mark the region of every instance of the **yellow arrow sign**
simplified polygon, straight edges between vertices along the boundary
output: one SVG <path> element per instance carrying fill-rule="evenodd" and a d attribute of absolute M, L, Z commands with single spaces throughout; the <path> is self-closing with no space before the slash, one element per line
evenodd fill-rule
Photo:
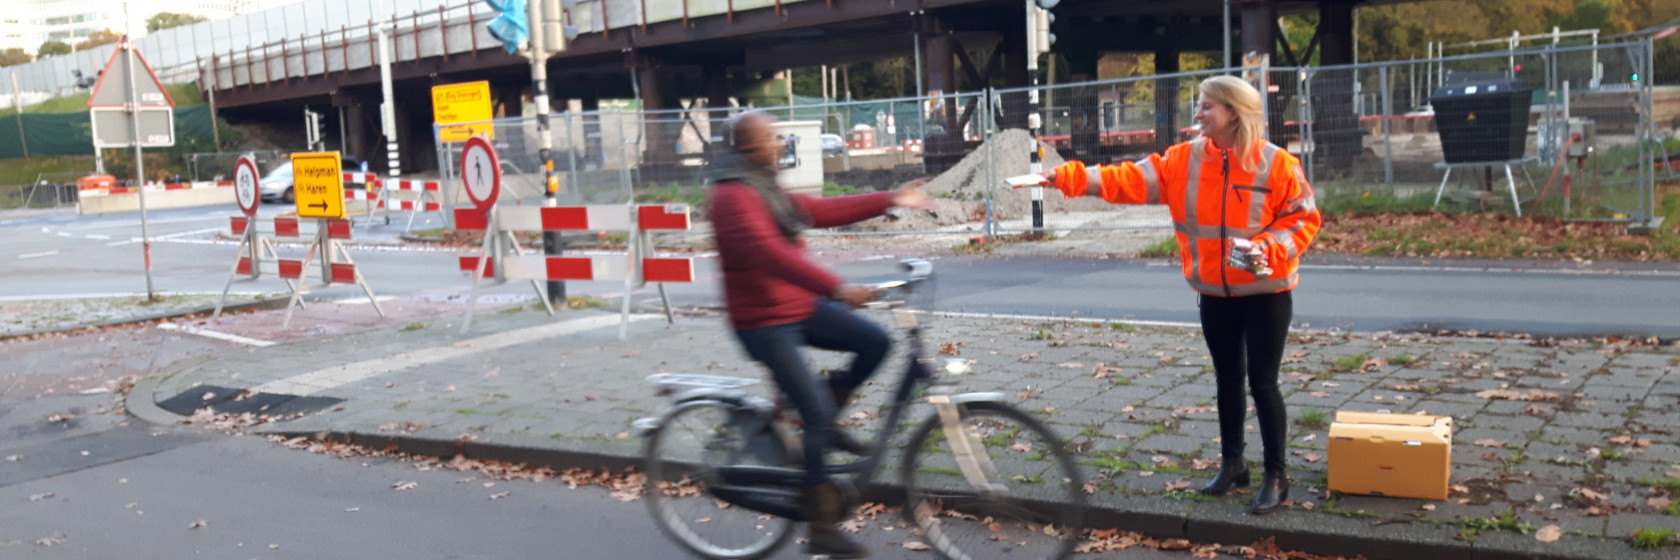
<path fill-rule="evenodd" d="M 311 218 L 344 219 L 345 215 L 341 159 L 339 152 L 293 153 L 291 158 L 297 213 L 298 217 Z"/>
<path fill-rule="evenodd" d="M 484 135 L 489 138 L 494 138 L 493 125 L 487 122 L 493 118 L 493 111 L 488 80 L 465 83 L 433 86 L 432 91 L 435 124 L 445 124 L 472 122 L 476 124 L 441 127 L 439 137 L 442 142 L 463 142 L 475 135 Z"/>

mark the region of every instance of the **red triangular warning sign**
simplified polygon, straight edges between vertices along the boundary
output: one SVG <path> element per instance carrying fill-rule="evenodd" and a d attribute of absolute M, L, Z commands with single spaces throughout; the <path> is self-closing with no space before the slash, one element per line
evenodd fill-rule
<path fill-rule="evenodd" d="M 131 102 L 136 102 L 139 107 L 174 107 L 172 99 L 138 49 L 124 37 L 118 44 L 94 87 L 87 103 L 88 107 L 122 107 Z M 136 72 L 143 70 L 136 78 L 132 98 L 129 84 L 129 64 L 124 63 L 123 56 L 130 47 L 134 53 Z"/>

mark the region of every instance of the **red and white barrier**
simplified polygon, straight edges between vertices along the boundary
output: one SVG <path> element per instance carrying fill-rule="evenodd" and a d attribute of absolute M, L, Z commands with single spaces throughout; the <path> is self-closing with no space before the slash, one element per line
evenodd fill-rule
<path fill-rule="evenodd" d="M 649 282 L 657 282 L 669 321 L 671 313 L 663 282 L 695 282 L 693 258 L 656 256 L 646 231 L 686 231 L 692 226 L 687 204 L 629 206 L 600 205 L 569 207 L 491 207 L 487 213 L 471 208 L 456 209 L 454 218 L 457 229 L 484 231 L 485 242 L 479 254 L 461 256 L 458 261 L 459 269 L 472 275 L 473 288 L 463 332 L 470 326 L 480 280 L 490 276 L 498 283 L 529 280 L 546 306 L 548 301 L 539 283 L 547 281 L 621 281 L 625 283 L 624 313 L 627 322 L 629 293 Z M 517 231 L 627 231 L 630 235 L 627 255 L 573 257 L 523 253 L 513 235 Z"/>
<path fill-rule="evenodd" d="M 314 219 L 280 216 L 265 224 L 250 216 L 241 215 L 230 217 L 231 232 L 243 238 L 222 296 L 224 300 L 234 278 L 245 277 L 254 281 L 266 274 L 274 275 L 284 280 L 292 294 L 283 325 L 288 326 L 293 307 L 302 307 L 301 296 L 303 291 L 339 284 L 356 284 L 362 288 L 381 317 L 385 316 L 365 279 L 340 241 L 352 239 L 352 224 L 346 220 Z M 281 259 L 275 249 L 275 239 L 305 239 L 301 225 L 313 221 L 315 228 L 307 255 L 302 259 Z M 218 303 L 213 319 L 219 317 L 222 304 Z M 312 266 L 318 254 L 320 266 Z M 300 284 L 311 281 L 317 284 L 304 286 Z"/>
<path fill-rule="evenodd" d="M 197 182 L 177 183 L 149 182 L 142 186 L 149 192 L 172 190 L 205 189 L 231 187 L 235 184 L 231 181 L 201 181 Z M 137 193 L 141 187 L 119 187 L 84 189 L 78 191 L 79 197 L 91 197 Z"/>

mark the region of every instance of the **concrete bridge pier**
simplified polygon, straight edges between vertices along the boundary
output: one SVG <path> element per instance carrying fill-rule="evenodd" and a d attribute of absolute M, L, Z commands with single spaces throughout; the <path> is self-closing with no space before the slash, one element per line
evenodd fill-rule
<path fill-rule="evenodd" d="M 383 146 L 375 146 L 375 141 L 379 136 L 377 118 L 377 98 L 355 95 L 345 90 L 338 90 L 331 93 L 332 106 L 342 109 L 344 117 L 340 125 L 343 129 L 345 145 L 341 149 L 342 153 L 353 156 L 363 161 L 371 161 L 376 147 L 382 156 Z M 371 111 L 364 109 L 370 102 L 375 109 Z M 369 120 L 370 114 L 374 116 L 374 121 Z"/>
<path fill-rule="evenodd" d="M 960 48 L 951 35 L 951 30 L 936 18 L 924 16 L 917 19 L 915 30 L 922 44 L 925 91 L 932 100 L 931 106 L 920 107 L 925 124 L 922 131 L 924 166 L 927 173 L 936 174 L 945 171 L 965 154 L 963 133 L 957 122 L 959 98 L 953 95 L 960 87 L 957 74 L 955 49 Z"/>

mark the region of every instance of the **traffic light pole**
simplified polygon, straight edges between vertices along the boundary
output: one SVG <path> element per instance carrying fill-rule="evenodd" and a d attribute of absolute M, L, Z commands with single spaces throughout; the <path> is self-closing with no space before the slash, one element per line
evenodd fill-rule
<path fill-rule="evenodd" d="M 557 197 L 559 186 L 552 156 L 553 141 L 550 129 L 550 101 L 548 91 L 547 61 L 549 56 L 546 40 L 546 28 L 542 0 L 533 0 L 528 3 L 528 19 L 530 31 L 529 55 L 532 65 L 533 97 L 536 108 L 540 148 L 539 154 L 544 174 L 545 196 L 544 205 L 551 207 L 558 206 Z M 543 246 L 546 257 L 563 254 L 563 241 L 558 231 L 543 231 Z M 567 299 L 564 281 L 548 280 L 545 290 L 552 305 L 563 306 Z"/>

